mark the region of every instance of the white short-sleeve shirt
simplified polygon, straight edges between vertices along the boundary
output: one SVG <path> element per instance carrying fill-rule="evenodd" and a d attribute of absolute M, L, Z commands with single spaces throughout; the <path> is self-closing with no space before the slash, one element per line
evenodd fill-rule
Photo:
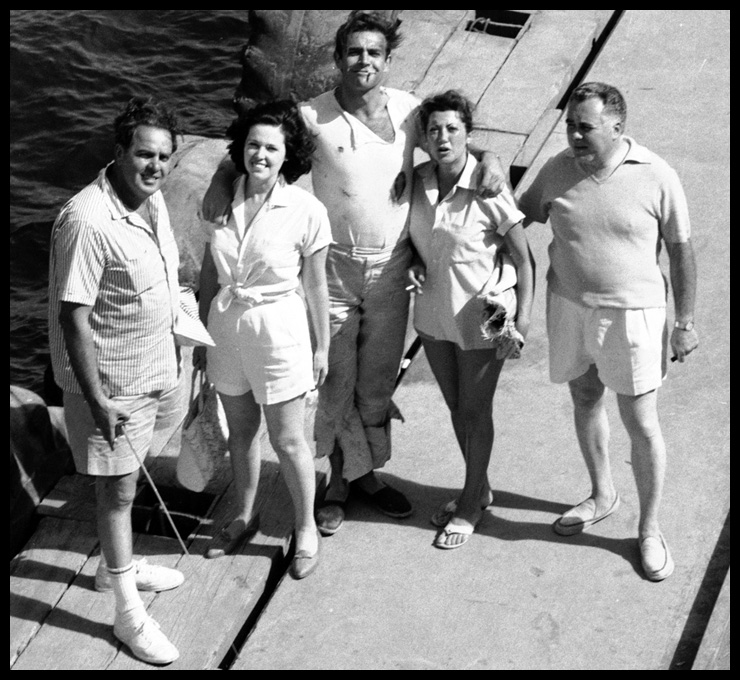
<path fill-rule="evenodd" d="M 496 272 L 496 254 L 507 232 L 524 218 L 508 188 L 492 199 L 483 199 L 476 195 L 475 171 L 478 163 L 469 153 L 465 168 L 457 184 L 447 196 L 440 197 L 434 162 L 428 162 L 416 167 L 409 224 L 409 231 L 413 244 L 426 266 L 426 277 L 422 294 L 416 296 L 414 306 L 414 326 L 420 332 L 436 339 L 456 342 L 463 350 L 491 348 L 490 341 L 483 339 L 480 328 L 483 303 L 477 296 L 488 291 Z"/>

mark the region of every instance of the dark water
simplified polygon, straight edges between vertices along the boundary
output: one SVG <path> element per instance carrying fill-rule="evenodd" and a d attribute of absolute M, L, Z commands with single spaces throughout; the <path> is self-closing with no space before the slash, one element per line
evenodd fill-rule
<path fill-rule="evenodd" d="M 185 133 L 221 137 L 233 114 L 231 99 L 242 72 L 237 58 L 249 35 L 246 10 L 10 10 L 10 383 L 29 388 L 44 396 L 43 375 L 48 362 L 47 322 L 48 240 L 53 219 L 65 201 L 92 180 L 111 157 L 112 120 L 124 102 L 135 94 L 156 94 L 177 108 Z"/>

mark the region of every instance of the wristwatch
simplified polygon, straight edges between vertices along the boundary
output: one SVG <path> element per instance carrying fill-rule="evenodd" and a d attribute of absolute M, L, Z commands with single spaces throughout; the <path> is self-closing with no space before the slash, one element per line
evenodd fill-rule
<path fill-rule="evenodd" d="M 690 331 L 694 329 L 694 320 L 690 320 L 682 324 L 680 321 L 675 321 L 674 328 L 685 331 Z"/>

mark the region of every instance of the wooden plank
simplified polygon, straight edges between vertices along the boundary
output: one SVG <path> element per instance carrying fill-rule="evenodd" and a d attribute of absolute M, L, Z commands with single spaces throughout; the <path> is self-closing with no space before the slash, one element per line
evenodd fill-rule
<path fill-rule="evenodd" d="M 182 587 L 153 601 L 150 612 L 180 651 L 181 657 L 169 667 L 174 670 L 217 669 L 242 634 L 246 622 L 255 616 L 255 609 L 272 593 L 277 581 L 284 573 L 294 525 L 293 505 L 282 477 L 276 454 L 270 446 L 264 428 L 261 433 L 263 460 L 255 510 L 261 517 L 259 533 L 233 555 L 213 560 L 203 558 L 213 537 L 235 514 L 236 499 L 233 486 L 218 500 L 211 516 L 200 528 L 189 547 L 191 555 L 181 559 L 178 566 L 187 577 Z M 142 670 L 151 668 L 125 652 L 119 655 L 111 665 L 110 670 Z M 317 488 L 323 488 L 328 468 L 328 459 L 316 460 Z M 310 443 L 315 403 L 311 402 L 307 408 L 306 433 Z"/>
<path fill-rule="evenodd" d="M 535 127 L 528 136 L 526 141 L 517 155 L 513 162 L 517 165 L 526 168 L 533 164 L 533 163 L 563 115 L 563 111 L 556 108 L 545 109 Z"/>
<path fill-rule="evenodd" d="M 509 167 L 512 163 L 514 159 L 520 151 L 526 140 L 525 136 L 490 130 L 480 129 L 474 129 L 473 133 L 471 137 L 473 147 L 482 150 L 492 151 L 498 155 L 504 168 Z"/>
<path fill-rule="evenodd" d="M 53 489 L 47 495 L 38 506 L 38 513 L 43 516 L 76 520 L 81 521 L 94 522 L 96 517 L 95 478 L 87 475 L 75 474 L 61 477 Z"/>
<path fill-rule="evenodd" d="M 510 172 L 512 184 L 516 187 L 527 171 L 535 162 L 560 120 L 563 113 L 560 109 L 546 109 L 541 116 L 534 129 L 529 135 L 524 144 L 512 162 Z"/>
<path fill-rule="evenodd" d="M 128 651 L 121 651 L 120 644 L 113 635 L 112 628 L 116 603 L 112 593 L 99 593 L 94 590 L 94 576 L 99 560 L 98 553 L 86 560 L 81 572 L 73 580 L 45 621 L 42 628 L 20 656 L 13 669 L 20 670 L 103 670 L 109 668 L 119 655 L 128 655 Z M 181 558 L 179 546 L 175 540 L 156 536 L 146 536 L 138 535 L 135 541 L 134 551 L 136 556 L 147 556 L 151 562 L 172 567 L 176 566 Z M 169 593 L 141 593 L 142 599 L 147 607 L 158 597 L 167 597 Z"/>
<path fill-rule="evenodd" d="M 97 541 L 94 526 L 89 523 L 50 518 L 43 518 L 27 547 L 10 562 L 10 663 L 11 669 L 48 619 L 49 615 L 61 599 L 96 547 Z"/>
<path fill-rule="evenodd" d="M 552 132 L 547 138 L 530 164 L 527 168 L 521 180 L 515 190 L 515 196 L 520 196 L 532 182 L 541 168 L 548 159 L 567 148 L 568 144 L 564 126 L 556 124 Z"/>
<path fill-rule="evenodd" d="M 387 82 L 388 86 L 408 91 L 415 91 L 423 79 L 430 63 L 432 63 L 451 35 L 473 10 L 403 10 L 400 16 L 402 21 L 401 32 L 403 39 L 397 50 L 393 52 L 389 76 Z"/>
<path fill-rule="evenodd" d="M 458 89 L 475 103 L 479 102 L 489 86 L 511 53 L 517 42 L 513 39 L 466 31 L 464 22 L 456 30 L 433 61 L 422 81 L 416 89 L 417 94 L 422 97 L 449 89 Z"/>
<path fill-rule="evenodd" d="M 614 10 L 545 10 L 532 15 L 530 27 L 499 71 L 478 105 L 478 120 L 483 127 L 530 135 L 545 109 L 555 107 L 588 55 L 605 22 L 609 19 Z"/>
<path fill-rule="evenodd" d="M 691 670 L 730 670 L 730 618 L 731 614 L 730 597 L 730 574 L 729 569 L 716 602 L 709 622 L 693 665 Z"/>

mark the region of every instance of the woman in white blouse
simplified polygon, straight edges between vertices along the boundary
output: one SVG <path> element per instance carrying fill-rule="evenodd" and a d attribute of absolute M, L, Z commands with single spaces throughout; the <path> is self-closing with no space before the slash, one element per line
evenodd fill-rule
<path fill-rule="evenodd" d="M 200 276 L 200 314 L 217 346 L 207 349 L 207 372 L 223 403 L 229 431 L 229 446 L 238 500 L 237 514 L 216 539 L 206 556 L 217 557 L 234 551 L 257 528 L 254 507 L 260 471 L 259 427 L 263 410 L 271 443 L 277 453 L 296 514 L 295 555 L 290 572 L 296 579 L 308 576 L 318 564 L 319 538 L 313 514 L 315 479 L 314 461 L 304 433 L 305 395 L 324 382 L 328 367 L 329 321 L 325 261 L 331 234 L 326 208 L 312 195 L 291 183 L 310 170 L 313 143 L 295 105 L 287 100 L 258 105 L 232 124 L 228 131 L 230 156 L 241 173 L 235 183 L 231 214 L 226 224 L 208 225 L 208 240 Z M 194 366 L 206 367 L 205 348 L 195 348 Z M 302 282 L 305 300 L 298 291 Z"/>
<path fill-rule="evenodd" d="M 455 434 L 466 463 L 465 482 L 460 496 L 442 505 L 431 521 L 441 529 L 433 545 L 443 549 L 456 549 L 468 541 L 493 496 L 487 474 L 494 439 L 493 398 L 505 358 L 517 357 L 527 333 L 534 290 L 534 266 L 522 222 L 523 218 L 508 188 L 494 198 L 486 199 L 477 196 L 475 177 L 477 162 L 467 149 L 473 127 L 472 104 L 458 92 L 450 91 L 426 99 L 421 105 L 419 115 L 428 152 L 432 160 L 415 168 L 409 231 L 417 255 L 407 275 L 415 293 L 414 325 L 422 340 L 425 353 L 449 409 Z M 488 293 L 497 293 L 506 278 L 513 275 L 516 269 L 516 294 L 508 293 L 517 304 L 508 306 L 510 331 L 506 341 L 494 345 L 480 330 Z"/>

